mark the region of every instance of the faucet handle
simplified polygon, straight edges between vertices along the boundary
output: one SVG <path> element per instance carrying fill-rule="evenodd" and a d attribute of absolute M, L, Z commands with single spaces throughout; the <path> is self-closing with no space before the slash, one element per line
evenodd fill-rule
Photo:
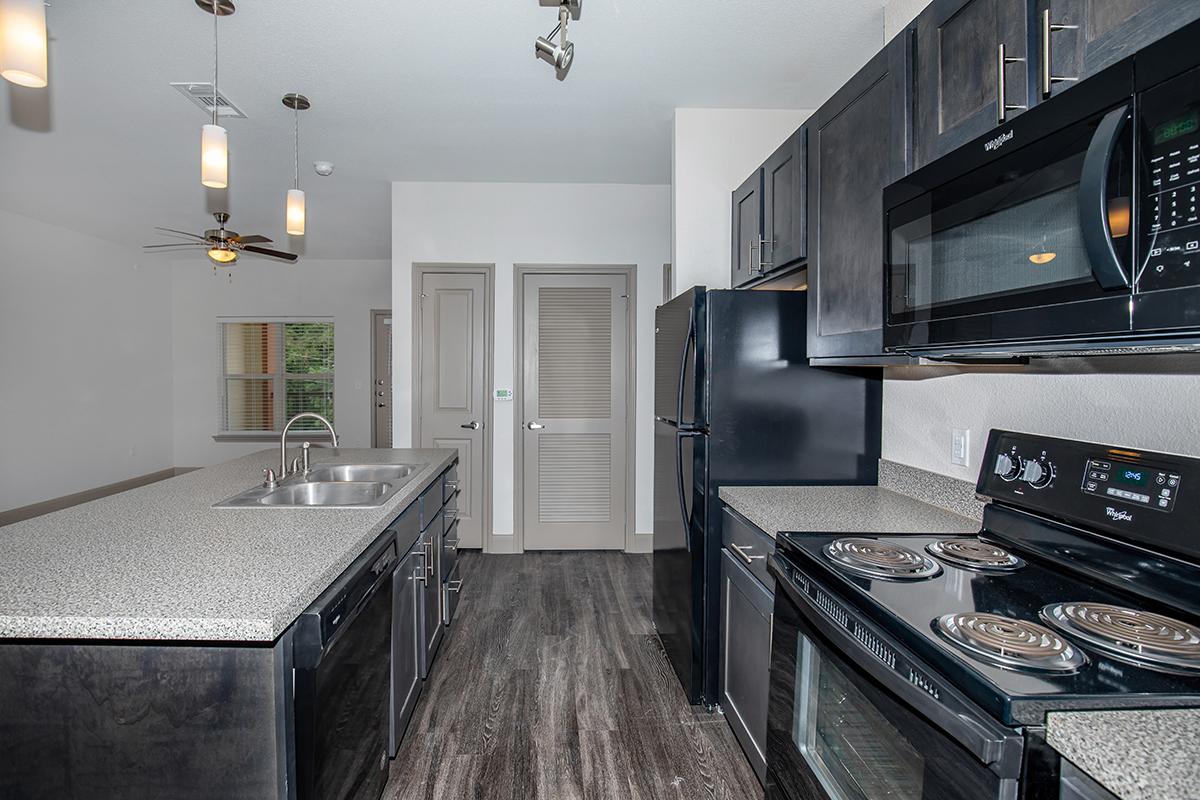
<path fill-rule="evenodd" d="M 268 467 L 263 469 L 264 480 L 263 485 L 266 488 L 275 488 L 277 484 L 277 477 L 274 470 Z"/>
<path fill-rule="evenodd" d="M 292 459 L 289 466 L 288 474 L 291 475 L 297 474 L 300 470 L 300 457 L 297 456 Z"/>

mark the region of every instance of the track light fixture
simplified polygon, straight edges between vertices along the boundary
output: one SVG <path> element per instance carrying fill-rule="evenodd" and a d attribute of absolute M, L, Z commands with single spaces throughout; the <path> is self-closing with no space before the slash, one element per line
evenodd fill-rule
<path fill-rule="evenodd" d="M 538 0 L 542 6 L 557 6 L 559 10 L 559 23 L 546 37 L 538 37 L 535 41 L 535 54 L 555 67 L 557 79 L 561 81 L 565 79 L 572 65 L 574 56 L 574 43 L 568 40 L 568 24 L 571 19 L 578 20 L 580 16 L 582 0 Z M 557 43 L 553 40 L 559 36 Z"/>

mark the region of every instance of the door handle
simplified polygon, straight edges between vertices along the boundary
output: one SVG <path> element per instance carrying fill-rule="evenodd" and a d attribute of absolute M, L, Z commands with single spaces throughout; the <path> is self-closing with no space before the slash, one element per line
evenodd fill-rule
<path fill-rule="evenodd" d="M 473 430 L 478 430 L 483 426 L 477 421 L 473 421 L 466 424 L 461 424 L 459 428 Z"/>
<path fill-rule="evenodd" d="M 1127 276 L 1114 246 L 1111 227 L 1108 216 L 1108 175 L 1111 163 L 1131 115 L 1131 106 L 1123 106 L 1110 112 L 1101 120 L 1085 155 L 1078 192 L 1081 233 L 1093 275 L 1098 284 L 1105 289 L 1122 289 L 1131 285 L 1131 277 Z"/>
<path fill-rule="evenodd" d="M 1052 72 L 1052 33 L 1067 30 L 1078 30 L 1079 26 L 1075 25 L 1052 23 L 1051 18 L 1051 9 L 1047 8 L 1042 12 L 1040 21 L 1041 57 L 1040 69 L 1042 98 L 1050 98 L 1054 84 L 1064 82 L 1075 82 L 1079 79 L 1075 77 L 1055 76 Z"/>
<path fill-rule="evenodd" d="M 754 550 L 753 546 L 740 546 L 731 542 L 730 547 L 745 561 L 747 565 L 752 565 L 755 560 L 765 559 L 766 555 L 750 555 L 747 551 Z"/>
<path fill-rule="evenodd" d="M 527 428 L 532 431 L 543 430 L 545 426 L 536 422 L 530 422 L 527 424 Z"/>
<path fill-rule="evenodd" d="M 1008 111 L 1027 109 L 1027 105 L 1009 104 L 1007 100 L 1006 77 L 1006 69 L 1009 64 L 1026 62 L 1025 58 L 1007 56 L 1005 43 L 1000 43 L 998 47 L 997 66 L 998 80 L 997 103 L 997 114 L 999 123 L 1006 123 Z"/>

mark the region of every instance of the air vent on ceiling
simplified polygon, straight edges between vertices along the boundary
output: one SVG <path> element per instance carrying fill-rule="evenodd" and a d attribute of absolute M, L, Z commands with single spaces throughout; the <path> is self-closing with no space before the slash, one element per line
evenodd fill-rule
<path fill-rule="evenodd" d="M 213 86 L 211 82 L 172 82 L 170 85 L 203 110 L 206 114 L 211 116 L 214 102 Z M 247 116 L 225 96 L 218 91 L 215 99 L 218 117 L 235 117 L 243 118 Z"/>

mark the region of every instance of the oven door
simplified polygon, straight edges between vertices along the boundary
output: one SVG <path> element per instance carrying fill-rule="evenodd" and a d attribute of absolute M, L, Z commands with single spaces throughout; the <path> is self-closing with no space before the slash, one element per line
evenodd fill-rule
<path fill-rule="evenodd" d="M 1131 102 L 1126 98 L 1074 118 L 1046 120 L 1050 108 L 1037 109 L 1001 128 L 990 142 L 976 142 L 889 187 L 885 195 L 886 313 L 884 341 L 887 350 L 939 357 L 970 354 L 977 349 L 1004 353 L 1037 351 L 1039 344 L 1125 338 L 1131 334 L 1130 304 L 1133 269 L 1132 200 L 1135 167 Z"/>
<path fill-rule="evenodd" d="M 956 798 L 1015 800 L 1018 792 L 1022 746 L 1020 735 L 991 721 L 930 675 L 923 667 L 894 648 L 882 632 L 852 617 L 848 609 L 784 560 L 772 556 L 772 569 L 778 580 L 771 661 L 767 743 L 768 772 L 766 797 L 770 800 L 926 800 Z"/>

